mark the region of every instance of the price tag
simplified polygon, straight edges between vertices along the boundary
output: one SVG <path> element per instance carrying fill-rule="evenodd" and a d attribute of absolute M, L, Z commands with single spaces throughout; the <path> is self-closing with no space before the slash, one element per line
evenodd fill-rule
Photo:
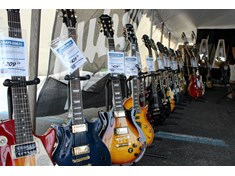
<path fill-rule="evenodd" d="M 178 68 L 177 61 L 171 61 L 171 69 L 173 70 L 177 70 Z"/>
<path fill-rule="evenodd" d="M 162 58 L 158 57 L 157 60 L 158 65 L 158 69 L 164 69 L 164 62 Z"/>
<path fill-rule="evenodd" d="M 169 57 L 166 57 L 167 65 L 168 68 L 172 67 L 171 66 L 171 61 Z"/>
<path fill-rule="evenodd" d="M 108 72 L 111 73 L 117 73 L 121 74 L 125 73 L 124 66 L 124 53 L 122 52 L 108 52 Z"/>
<path fill-rule="evenodd" d="M 72 73 L 87 62 L 86 58 L 85 57 L 76 44 L 72 38 L 70 38 L 65 41 L 59 43 L 56 47 L 52 48 L 51 46 L 51 48 L 53 52 L 62 62 L 67 69 L 69 73 Z"/>
<path fill-rule="evenodd" d="M 2 40 L 0 40 L 0 75 L 8 77 L 9 76 L 28 76 L 28 66 L 27 68 L 28 63 L 26 51 L 26 44 L 24 40 L 25 39 L 11 38 L 9 37 Z"/>
<path fill-rule="evenodd" d="M 146 63 L 147 71 L 155 71 L 155 69 L 154 58 L 150 57 L 146 58 Z"/>
<path fill-rule="evenodd" d="M 190 62 L 192 67 L 197 68 L 198 66 L 196 60 L 194 58 L 190 58 Z"/>
<path fill-rule="evenodd" d="M 125 57 L 125 74 L 131 76 L 137 76 L 138 74 L 138 69 L 136 67 L 137 63 L 138 65 L 137 57 Z"/>
<path fill-rule="evenodd" d="M 164 67 L 167 67 L 167 57 L 165 56 L 163 56 L 163 59 Z"/>

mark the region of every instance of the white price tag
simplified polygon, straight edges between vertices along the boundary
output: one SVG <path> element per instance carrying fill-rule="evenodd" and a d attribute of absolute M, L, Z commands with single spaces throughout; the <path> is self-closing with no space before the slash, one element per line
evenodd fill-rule
<path fill-rule="evenodd" d="M 158 69 L 164 69 L 164 62 L 162 58 L 158 57 L 157 60 L 158 65 Z"/>
<path fill-rule="evenodd" d="M 125 57 L 125 74 L 129 76 L 137 76 L 138 74 L 138 69 L 136 67 L 137 63 L 138 65 L 137 57 Z"/>
<path fill-rule="evenodd" d="M 173 70 L 177 70 L 178 68 L 177 61 L 171 61 L 171 69 Z"/>
<path fill-rule="evenodd" d="M 146 63 L 147 71 L 155 71 L 155 69 L 154 58 L 150 57 L 146 58 Z"/>
<path fill-rule="evenodd" d="M 197 68 L 198 66 L 196 60 L 194 58 L 190 58 L 190 62 L 192 67 Z"/>
<path fill-rule="evenodd" d="M 8 37 L 7 38 L 0 40 L 0 75 L 8 77 L 9 76 L 28 76 L 28 69 L 27 65 L 28 61 L 27 59 L 26 44 L 24 40 L 25 39 L 21 39 Z"/>
<path fill-rule="evenodd" d="M 58 44 L 55 48 L 51 48 L 53 52 L 62 62 L 67 69 L 69 73 L 72 73 L 87 62 L 86 58 L 85 57 L 76 44 L 72 38 L 70 38 Z"/>
<path fill-rule="evenodd" d="M 123 74 L 125 72 L 124 67 L 124 53 L 122 52 L 108 52 L 108 72 L 111 73 L 116 73 Z"/>

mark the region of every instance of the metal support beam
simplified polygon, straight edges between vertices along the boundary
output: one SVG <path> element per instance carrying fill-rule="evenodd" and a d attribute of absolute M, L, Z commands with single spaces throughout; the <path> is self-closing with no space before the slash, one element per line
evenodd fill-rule
<path fill-rule="evenodd" d="M 39 53 L 40 33 L 40 26 L 41 14 L 41 10 L 39 9 L 32 9 L 31 18 L 31 22 L 30 41 L 30 45 L 29 64 L 29 80 L 31 80 L 37 77 L 38 75 L 38 63 Z M 37 89 L 37 85 L 32 85 L 28 87 L 29 95 L 29 99 L 31 119 L 32 125 L 32 129 L 34 133 L 36 129 L 36 116 L 35 118 L 36 110 L 36 103 Z"/>

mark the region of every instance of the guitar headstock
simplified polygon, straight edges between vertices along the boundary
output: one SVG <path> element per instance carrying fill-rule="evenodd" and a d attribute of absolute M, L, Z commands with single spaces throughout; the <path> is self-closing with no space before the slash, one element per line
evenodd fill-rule
<path fill-rule="evenodd" d="M 99 17 L 100 19 L 99 24 L 101 25 L 101 29 L 100 32 L 103 32 L 106 37 L 112 37 L 113 39 L 114 31 L 112 27 L 113 25 L 112 19 L 109 15 L 105 14 L 103 14 Z"/>
<path fill-rule="evenodd" d="M 175 52 L 176 56 L 179 58 L 183 57 L 182 56 L 182 54 L 180 50 L 178 48 Z"/>
<path fill-rule="evenodd" d="M 191 34 L 191 38 L 194 44 L 195 43 L 197 42 L 194 40 L 196 40 L 196 36 L 193 30 Z"/>
<path fill-rule="evenodd" d="M 142 37 L 142 39 L 145 45 L 148 49 L 151 49 L 151 43 L 148 35 L 144 34 Z"/>
<path fill-rule="evenodd" d="M 184 42 L 185 45 L 189 44 L 188 40 L 185 33 L 183 31 L 181 37 Z"/>
<path fill-rule="evenodd" d="M 157 48 L 155 43 L 153 39 L 150 39 L 150 43 L 153 50 L 157 51 Z"/>
<path fill-rule="evenodd" d="M 8 12 L 15 13 L 19 13 L 20 11 L 20 9 L 7 9 Z"/>
<path fill-rule="evenodd" d="M 166 47 L 164 47 L 164 53 L 168 55 L 168 57 L 170 53 L 169 52 L 168 48 Z"/>
<path fill-rule="evenodd" d="M 129 40 L 131 44 L 136 44 L 137 43 L 137 39 L 135 34 L 133 25 L 131 24 L 127 24 L 125 25 L 126 27 L 124 32 L 124 36 Z"/>
<path fill-rule="evenodd" d="M 157 46 L 159 51 L 162 53 L 164 53 L 164 47 L 161 42 L 157 42 Z"/>
<path fill-rule="evenodd" d="M 74 9 L 61 9 L 63 20 L 63 24 L 64 22 L 67 27 L 71 27 L 75 28 L 77 22 Z"/>
<path fill-rule="evenodd" d="M 170 55 L 175 57 L 176 56 L 174 50 L 171 48 L 169 48 L 169 53 Z"/>

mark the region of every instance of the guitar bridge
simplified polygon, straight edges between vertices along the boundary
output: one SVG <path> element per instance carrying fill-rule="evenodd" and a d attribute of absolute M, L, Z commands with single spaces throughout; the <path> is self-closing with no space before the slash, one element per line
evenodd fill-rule
<path fill-rule="evenodd" d="M 78 156 L 76 155 L 81 155 L 85 154 L 90 153 L 90 149 L 88 145 L 86 145 L 82 146 L 74 147 L 72 151 L 73 151 L 73 155 Z"/>
<path fill-rule="evenodd" d="M 17 145 L 13 145 L 12 148 L 12 153 L 13 153 L 12 157 L 14 158 L 18 158 L 31 155 L 35 155 L 37 152 L 36 143 L 34 142 L 29 142 L 31 143 L 26 143 Z"/>

